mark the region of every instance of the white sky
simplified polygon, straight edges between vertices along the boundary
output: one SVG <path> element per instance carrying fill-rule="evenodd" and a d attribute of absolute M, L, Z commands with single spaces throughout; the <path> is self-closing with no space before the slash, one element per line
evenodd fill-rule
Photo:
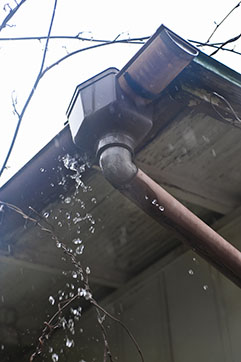
<path fill-rule="evenodd" d="M 215 27 L 214 21 L 219 22 L 239 1 L 230 1 L 211 0 L 195 1 L 191 0 L 173 1 L 151 0 L 145 2 L 125 0 L 120 1 L 108 0 L 58 0 L 56 15 L 52 35 L 75 35 L 80 32 L 86 37 L 113 39 L 119 34 L 124 32 L 123 37 L 138 37 L 153 34 L 162 23 L 184 38 L 205 42 Z M 49 72 L 41 81 L 24 117 L 14 149 L 8 163 L 9 169 L 5 171 L 0 180 L 0 184 L 4 183 L 51 139 L 61 130 L 66 119 L 65 113 L 75 88 L 80 83 L 101 71 L 111 66 L 121 68 L 139 48 L 137 45 L 122 45 L 109 46 L 85 52 L 69 59 Z M 35 41 L 21 42 L 0 42 L 0 164 L 3 163 L 11 141 L 17 121 L 17 117 L 13 115 L 11 95 L 14 90 L 18 101 L 17 107 L 20 112 L 38 73 L 43 53 L 44 42 Z M 0 32 L 0 37 L 35 36 L 47 34 L 50 19 L 54 0 L 28 0 L 9 23 L 16 26 L 6 28 Z M 224 41 L 240 34 L 241 10 L 241 5 L 219 29 L 211 41 Z M 52 40 L 47 55 L 47 66 L 68 52 L 89 45 L 75 40 L 69 41 L 65 40 L 60 41 Z M 215 58 L 241 73 L 241 56 L 220 51 Z M 3 9 L 5 3 L 14 3 L 14 1 L 0 0 L 0 24 L 6 15 Z M 241 52 L 241 39 L 234 48 Z M 211 50 L 207 49 L 209 55 Z"/>

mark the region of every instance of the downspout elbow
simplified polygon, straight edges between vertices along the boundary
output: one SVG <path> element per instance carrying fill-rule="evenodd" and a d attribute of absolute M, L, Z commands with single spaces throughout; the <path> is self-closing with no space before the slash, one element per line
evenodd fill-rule
<path fill-rule="evenodd" d="M 123 187 L 123 186 L 131 181 L 136 175 L 138 170 L 136 166 L 132 160 L 132 152 L 127 148 L 120 145 L 111 145 L 102 151 L 99 157 L 99 164 L 102 171 L 105 177 L 114 187 L 119 188 Z"/>

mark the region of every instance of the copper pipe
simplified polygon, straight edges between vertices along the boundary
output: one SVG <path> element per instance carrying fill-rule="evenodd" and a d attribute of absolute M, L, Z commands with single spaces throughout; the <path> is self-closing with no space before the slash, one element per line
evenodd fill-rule
<path fill-rule="evenodd" d="M 127 185 L 121 187 L 121 192 L 131 200 L 159 223 L 175 232 L 179 238 L 193 250 L 219 270 L 223 274 L 231 280 L 238 286 L 241 287 L 241 252 L 232 245 L 212 229 L 189 210 L 167 192 L 142 171 L 138 169 L 137 173 Z"/>

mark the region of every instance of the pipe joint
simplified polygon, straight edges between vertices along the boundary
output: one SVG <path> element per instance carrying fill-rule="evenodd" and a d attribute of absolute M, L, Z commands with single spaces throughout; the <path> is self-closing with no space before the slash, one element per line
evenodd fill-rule
<path fill-rule="evenodd" d="M 137 166 L 132 162 L 133 154 L 133 144 L 132 139 L 128 136 L 120 134 L 113 135 L 109 135 L 100 140 L 97 151 L 99 162 L 100 167 L 105 177 L 111 184 L 117 188 L 120 188 L 131 181 L 135 176 L 137 172 Z"/>

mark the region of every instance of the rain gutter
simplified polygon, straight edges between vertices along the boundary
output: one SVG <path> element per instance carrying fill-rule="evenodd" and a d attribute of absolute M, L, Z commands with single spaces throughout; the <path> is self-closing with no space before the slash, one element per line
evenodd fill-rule
<path fill-rule="evenodd" d="M 105 177 L 111 184 L 159 223 L 175 232 L 178 237 L 192 249 L 214 266 L 237 285 L 241 288 L 241 253 L 167 192 L 136 166 L 133 161 L 134 151 L 148 134 L 152 127 L 152 102 L 169 83 L 197 56 L 198 52 L 189 44 L 168 29 L 162 26 L 146 44 L 121 71 L 111 68 L 78 86 L 70 104 L 67 114 L 74 143 L 78 146 L 82 153 L 86 153 L 93 162 L 98 163 Z"/>
<path fill-rule="evenodd" d="M 209 71 L 232 84 L 240 88 L 241 86 L 241 74 L 224 65 L 216 60 L 205 54 L 201 52 L 200 52 L 198 56 L 193 59 L 193 62 L 199 65 L 203 68 Z"/>

